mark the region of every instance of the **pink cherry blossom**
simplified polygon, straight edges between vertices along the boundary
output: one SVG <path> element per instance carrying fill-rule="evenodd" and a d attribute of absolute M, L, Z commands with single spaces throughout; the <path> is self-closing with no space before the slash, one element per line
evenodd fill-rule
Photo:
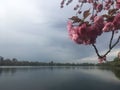
<path fill-rule="evenodd" d="M 117 0 L 116 3 L 116 8 L 119 9 L 120 9 L 120 0 Z"/>
<path fill-rule="evenodd" d="M 106 56 L 103 56 L 98 58 L 99 63 L 101 63 L 105 61 L 106 61 Z"/>
<path fill-rule="evenodd" d="M 102 16 L 96 16 L 94 19 L 94 25 L 92 25 L 92 28 L 96 30 L 97 34 L 97 35 L 101 35 L 102 33 L 102 29 L 104 26 L 104 20 Z"/>
<path fill-rule="evenodd" d="M 115 31 L 116 30 L 120 29 L 120 13 L 118 13 L 115 17 L 113 21 L 114 27 Z"/>
<path fill-rule="evenodd" d="M 94 25 L 88 27 L 86 24 L 87 23 L 84 23 L 80 26 L 74 26 L 70 23 L 72 22 L 68 22 L 68 25 L 67 26 L 70 38 L 75 42 L 79 44 L 86 44 L 84 45 L 94 44 L 96 41 L 97 36 L 101 33 L 103 32 L 100 30 L 101 29 Z"/>
<path fill-rule="evenodd" d="M 94 19 L 94 23 L 100 24 L 104 22 L 102 21 L 104 21 L 102 16 L 96 16 Z"/>
<path fill-rule="evenodd" d="M 99 62 L 102 63 L 104 61 L 106 61 L 106 56 L 112 49 L 115 45 L 119 43 L 120 37 L 120 35 L 118 38 L 116 42 L 114 44 L 113 39 L 110 40 L 109 44 L 109 48 L 107 52 L 102 56 L 99 53 L 95 44 L 98 36 L 105 32 L 110 32 L 110 31 L 114 32 L 118 32 L 119 29 L 120 31 L 120 0 L 78 0 L 78 3 L 75 5 L 74 10 L 76 10 L 76 15 L 69 19 L 72 20 L 68 22 L 67 27 L 70 39 L 76 43 L 78 44 L 91 45 L 91 43 L 94 48 L 98 57 Z M 76 1 L 74 0 L 62 0 L 61 5 L 62 8 L 65 5 L 63 4 L 68 5 L 73 1 Z M 89 8 L 84 11 L 84 9 L 80 9 L 86 6 L 85 5 L 91 6 L 86 8 Z M 113 37 L 115 33 L 112 33 L 111 38 L 113 38 Z M 80 17 L 78 15 L 79 13 Z M 91 7 L 92 4 L 92 9 Z M 91 5 L 88 5 L 89 4 Z"/>
<path fill-rule="evenodd" d="M 73 27 L 68 31 L 69 33 L 69 35 L 72 40 L 75 41 L 79 38 L 78 31 L 78 27 Z"/>
<path fill-rule="evenodd" d="M 120 0 L 117 0 L 118 3 L 120 3 Z"/>
<path fill-rule="evenodd" d="M 101 12 L 103 8 L 103 5 L 102 4 L 98 4 L 96 8 L 97 13 L 98 12 Z"/>
<path fill-rule="evenodd" d="M 93 3 L 93 0 L 87 0 L 88 3 Z"/>
<path fill-rule="evenodd" d="M 105 32 L 108 32 L 113 30 L 114 28 L 114 26 L 112 22 L 107 22 L 102 30 Z"/>
<path fill-rule="evenodd" d="M 70 20 L 67 25 L 67 30 L 70 31 L 72 27 L 72 22 Z"/>
<path fill-rule="evenodd" d="M 79 34 L 80 35 L 82 36 L 83 34 L 83 37 L 86 32 L 87 27 L 85 23 L 80 26 L 79 27 L 79 32 L 78 30 Z"/>

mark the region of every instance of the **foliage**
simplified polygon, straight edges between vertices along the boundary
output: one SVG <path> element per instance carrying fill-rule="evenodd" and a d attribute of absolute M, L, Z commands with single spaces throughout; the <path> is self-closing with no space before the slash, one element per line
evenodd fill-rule
<path fill-rule="evenodd" d="M 116 32 L 117 33 L 120 29 L 120 0 L 79 0 L 74 8 L 75 12 L 76 10 L 76 15 L 71 17 L 69 21 L 68 22 L 67 27 L 69 35 L 72 41 L 73 41 L 78 44 L 91 45 L 93 46 L 98 57 L 99 62 L 102 63 L 104 61 L 106 61 L 106 55 L 119 43 L 120 39 L 120 34 L 118 37 L 116 41 L 116 42 L 113 43 L 113 39 Z M 109 49 L 105 54 L 101 55 L 99 53 L 97 48 L 95 44 L 96 42 L 97 37 L 101 35 L 106 32 L 112 32 L 112 33 L 109 44 Z M 64 4 L 68 5 L 77 0 L 62 0 L 61 4 L 61 8 L 62 8 L 66 5 Z M 85 9 L 86 5 L 90 7 L 87 9 Z M 81 17 L 83 18 L 80 18 Z"/>
<path fill-rule="evenodd" d="M 115 66 L 119 66 L 120 68 L 120 58 L 117 57 L 113 59 L 115 60 L 111 62 L 111 65 Z"/>
<path fill-rule="evenodd" d="M 116 57 L 115 57 L 113 61 L 111 61 L 104 63 L 100 63 L 96 65 L 98 66 L 103 66 L 116 67 L 120 67 L 120 58 Z"/>
<path fill-rule="evenodd" d="M 56 63 L 52 61 L 48 62 L 42 62 L 28 61 L 19 61 L 15 58 L 11 59 L 4 59 L 4 58 L 0 56 L 0 66 L 93 66 L 96 64 L 88 63 L 80 63 L 82 64 L 76 63 L 77 64 L 73 63 Z"/>

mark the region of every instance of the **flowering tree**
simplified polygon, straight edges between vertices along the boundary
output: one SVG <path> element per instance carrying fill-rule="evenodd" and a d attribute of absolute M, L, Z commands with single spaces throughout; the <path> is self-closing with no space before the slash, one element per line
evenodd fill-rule
<path fill-rule="evenodd" d="M 104 61 L 106 61 L 106 55 L 119 43 L 120 39 L 120 34 L 118 37 L 115 43 L 113 43 L 113 39 L 115 34 L 119 32 L 117 31 L 120 30 L 120 0 L 79 0 L 77 1 L 75 6 L 74 9 L 76 11 L 76 15 L 71 17 L 69 21 L 68 22 L 67 27 L 69 34 L 70 38 L 76 43 L 78 44 L 91 45 L 93 46 L 98 57 L 99 62 L 102 63 Z M 100 55 L 98 50 L 95 44 L 96 42 L 97 37 L 104 33 L 105 32 L 112 32 L 109 44 L 109 49 L 105 54 L 101 55 Z M 61 4 L 61 8 L 62 8 L 66 5 L 68 5 L 73 2 L 78 0 L 62 0 Z M 85 8 L 86 6 L 87 8 L 87 9 Z M 81 17 L 83 18 L 80 18 Z"/>

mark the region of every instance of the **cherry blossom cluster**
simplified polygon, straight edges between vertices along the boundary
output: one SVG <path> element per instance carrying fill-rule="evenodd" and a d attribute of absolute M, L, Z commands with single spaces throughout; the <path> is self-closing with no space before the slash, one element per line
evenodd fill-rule
<path fill-rule="evenodd" d="M 71 39 L 72 40 L 78 44 L 90 45 L 93 45 L 97 53 L 99 62 L 107 61 L 106 60 L 106 56 L 111 50 L 119 41 L 120 40 L 120 36 L 119 35 L 118 39 L 115 44 L 112 45 L 113 35 L 114 37 L 114 32 L 118 32 L 119 29 L 120 31 L 120 0 L 78 0 L 78 3 L 75 5 L 74 10 L 76 11 L 76 15 L 71 17 L 69 21 L 68 22 L 67 27 L 69 35 Z M 105 32 L 112 32 L 111 41 L 110 39 L 109 49 L 107 53 L 103 55 L 99 55 L 98 51 L 95 45 L 94 45 L 96 42 L 97 37 L 103 33 Z M 61 8 L 62 8 L 66 5 L 68 5 L 72 3 L 73 1 L 77 1 L 75 0 L 62 0 L 61 4 Z M 85 5 L 89 5 L 86 7 L 90 6 L 89 7 L 86 11 Z M 81 17 L 83 18 L 80 18 Z"/>
<path fill-rule="evenodd" d="M 70 17 L 71 21 L 69 21 L 67 26 L 68 26 L 69 35 L 72 40 L 79 44 L 86 44 L 84 45 L 94 44 L 96 41 L 97 37 L 103 33 L 103 32 L 107 32 L 119 30 L 120 28 L 120 11 L 119 13 L 120 5 L 120 0 L 115 0 L 117 1 L 113 0 L 78 0 L 78 2 L 76 6 L 75 5 L 74 10 L 78 10 L 81 16 L 82 14 L 83 18 L 79 18 L 78 16 L 73 16 L 71 19 Z M 81 9 L 83 6 L 84 8 L 83 3 L 85 4 L 86 3 L 90 4 L 93 8 L 91 10 L 89 9 L 85 11 L 81 11 Z M 62 8 L 64 5 L 64 4 L 68 5 L 75 0 L 62 0 L 61 5 Z M 78 25 L 74 25 L 74 23 L 78 23 Z M 104 10 L 104 14 L 103 12 Z M 88 20 L 90 21 L 87 21 Z"/>
<path fill-rule="evenodd" d="M 104 26 L 103 22 L 103 20 L 104 22 L 103 17 L 96 17 L 94 21 L 95 24 L 88 26 L 87 23 L 83 23 L 82 25 L 78 26 L 74 26 L 72 22 L 70 20 L 68 23 L 67 27 L 69 34 L 70 38 L 74 41 L 79 44 L 83 44 L 87 45 L 95 43 L 96 41 L 97 36 L 101 35 L 102 34 L 102 30 L 101 30 L 103 27 Z"/>
<path fill-rule="evenodd" d="M 113 31 L 118 30 L 120 29 L 120 13 L 119 13 L 114 16 L 112 17 L 114 17 L 113 20 L 109 21 L 104 23 L 104 28 L 102 30 L 105 32 Z"/>

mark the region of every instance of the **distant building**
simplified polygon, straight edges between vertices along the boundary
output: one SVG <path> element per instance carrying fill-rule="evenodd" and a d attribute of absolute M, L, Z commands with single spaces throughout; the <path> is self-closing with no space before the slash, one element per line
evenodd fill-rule
<path fill-rule="evenodd" d="M 120 60 L 120 52 L 118 52 L 118 57 Z"/>

